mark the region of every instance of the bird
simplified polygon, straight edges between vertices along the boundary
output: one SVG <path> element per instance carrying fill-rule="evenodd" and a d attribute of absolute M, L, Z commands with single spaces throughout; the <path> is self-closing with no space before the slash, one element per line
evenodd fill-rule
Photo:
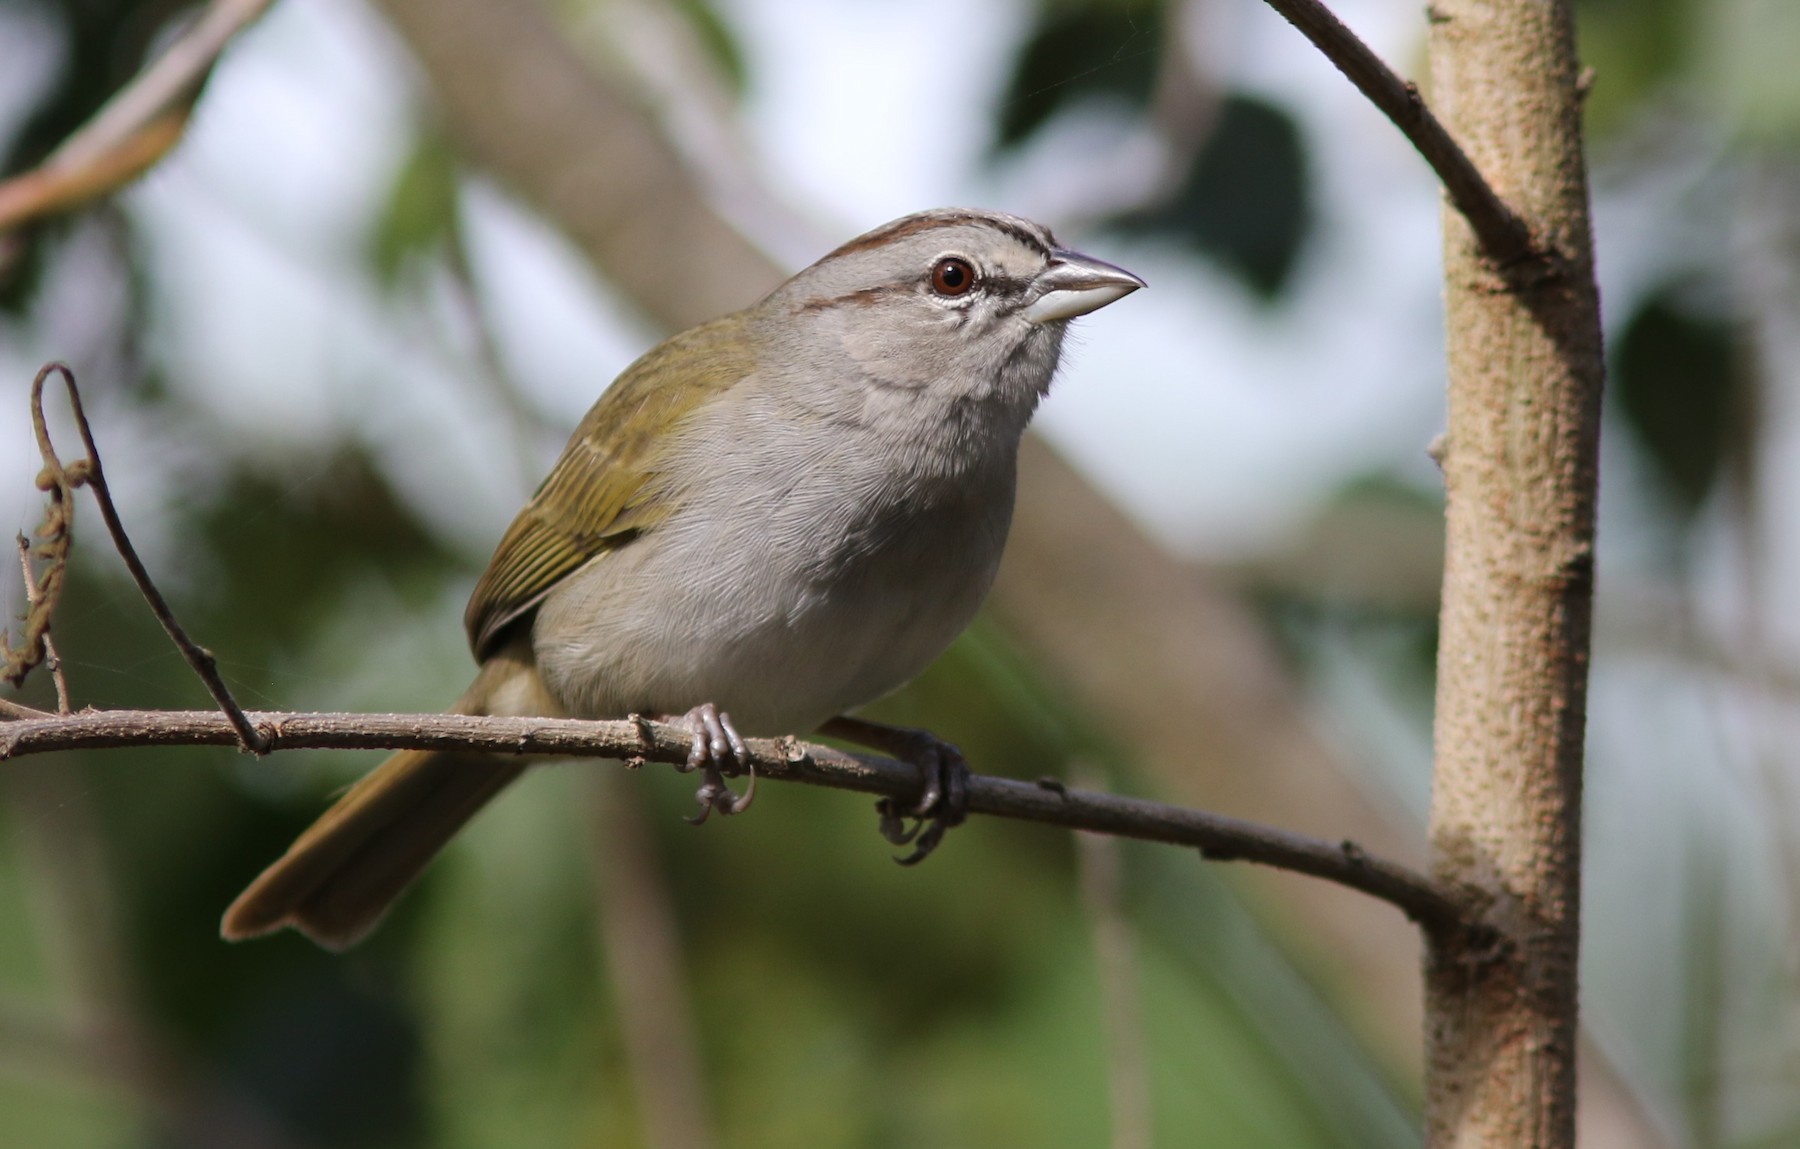
<path fill-rule="evenodd" d="M 724 773 L 747 758 L 742 732 L 769 736 L 817 731 L 886 751 L 920 766 L 922 791 L 913 806 L 883 805 L 883 832 L 902 845 L 918 835 L 917 861 L 960 819 L 967 768 L 956 748 L 928 733 L 875 724 L 850 713 L 912 680 L 967 626 L 992 585 L 1011 520 L 1021 436 L 1056 374 L 1069 322 L 1146 286 L 1130 271 L 1058 245 L 1049 228 L 1005 212 L 943 207 L 905 216 L 844 243 L 749 307 L 674 335 L 628 366 L 583 418 L 548 475 L 505 533 L 474 589 L 463 620 L 480 671 L 451 712 L 470 715 L 614 718 L 637 715 L 678 723 L 693 736 L 687 768 L 704 772 L 696 821 L 742 812 L 755 791 L 732 792 Z M 236 941 L 291 927 L 331 950 L 360 941 L 468 820 L 526 770 L 529 760 L 469 751 L 398 751 L 348 790 L 228 907 L 221 936 Z"/>

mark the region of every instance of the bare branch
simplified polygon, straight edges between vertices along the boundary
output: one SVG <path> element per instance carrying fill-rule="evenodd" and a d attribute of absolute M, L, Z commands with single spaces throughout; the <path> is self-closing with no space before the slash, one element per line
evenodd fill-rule
<path fill-rule="evenodd" d="M 190 111 L 220 54 L 234 36 L 265 10 L 271 0 L 215 0 L 166 50 L 33 170 L 0 183 L 0 234 L 44 216 L 70 210 L 120 187 L 153 165 L 182 138 Z"/>
<path fill-rule="evenodd" d="M 1404 866 L 1368 854 L 1352 842 L 1333 843 L 1224 816 L 1134 798 L 1070 789 L 1049 778 L 1036 783 L 976 774 L 969 783 L 968 811 L 1199 849 L 1209 859 L 1249 861 L 1323 878 L 1390 902 L 1431 932 L 1452 929 L 1462 920 L 1459 905 L 1428 878 Z M 685 766 L 693 738 L 684 728 L 633 718 L 607 721 L 450 715 L 251 712 L 266 749 L 383 749 L 468 750 L 509 755 L 611 758 L 635 765 L 650 761 Z M 241 736 L 224 716 L 210 711 L 90 710 L 77 714 L 0 722 L 0 760 L 60 750 L 145 746 L 238 744 Z M 763 777 L 907 799 L 917 796 L 919 777 L 916 767 L 892 759 L 857 755 L 785 738 L 749 740 L 751 768 Z"/>
<path fill-rule="evenodd" d="M 218 673 L 213 655 L 188 637 L 141 562 L 122 525 L 106 483 L 100 459 L 72 372 L 62 363 L 51 363 L 42 368 L 34 381 L 32 393 L 33 422 L 46 471 L 39 477 L 39 486 L 53 490 L 52 511 L 47 513 L 47 522 L 57 506 L 62 507 L 61 563 L 66 564 L 70 499 L 68 493 L 74 486 L 90 486 L 115 546 L 152 611 L 217 702 L 244 750 L 261 756 L 270 748 L 259 731 L 251 724 Z M 42 409 L 42 387 L 50 374 L 59 373 L 65 382 L 77 428 L 87 453 L 85 458 L 64 469 L 50 440 Z"/>
<path fill-rule="evenodd" d="M 1267 0 L 1270 6 L 1302 32 L 1337 68 L 1398 127 L 1436 172 L 1456 209 L 1469 221 L 1487 255 L 1502 269 L 1544 256 L 1524 219 L 1498 195 L 1456 140 L 1423 101 L 1415 83 L 1402 79 L 1319 0 Z"/>

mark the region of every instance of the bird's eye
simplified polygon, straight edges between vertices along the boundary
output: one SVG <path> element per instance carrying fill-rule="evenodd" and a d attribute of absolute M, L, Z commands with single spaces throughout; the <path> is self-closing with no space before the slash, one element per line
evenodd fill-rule
<path fill-rule="evenodd" d="M 966 260 L 959 257 L 946 257 L 938 261 L 932 269 L 931 284 L 934 290 L 941 295 L 955 297 L 967 293 L 974 284 L 976 278 L 974 270 Z"/>

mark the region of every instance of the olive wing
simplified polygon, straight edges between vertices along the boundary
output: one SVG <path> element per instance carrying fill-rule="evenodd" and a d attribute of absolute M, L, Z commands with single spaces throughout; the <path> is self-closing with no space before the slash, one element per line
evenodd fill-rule
<path fill-rule="evenodd" d="M 675 492 L 661 480 L 671 431 L 708 401 L 751 374 L 755 363 L 741 315 L 732 315 L 684 332 L 659 345 L 626 370 L 587 413 L 544 482 L 509 527 L 475 588 L 465 612 L 464 625 L 477 660 L 484 660 L 497 646 L 504 631 L 528 616 L 559 582 L 589 562 L 644 535 L 674 511 Z"/>

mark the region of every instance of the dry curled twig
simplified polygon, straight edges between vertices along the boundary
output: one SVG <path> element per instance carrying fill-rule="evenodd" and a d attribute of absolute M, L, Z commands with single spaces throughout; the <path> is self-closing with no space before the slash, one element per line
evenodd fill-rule
<path fill-rule="evenodd" d="M 34 381 L 31 398 L 33 426 L 44 465 L 36 484 L 51 494 L 44 522 L 37 533 L 40 540 L 30 551 L 44 563 L 34 587 L 28 590 L 27 646 L 22 653 L 34 659 L 12 678 L 13 650 L 8 650 L 8 676 L 16 685 L 48 652 L 49 622 L 62 592 L 72 538 L 74 487 L 87 486 L 92 492 L 116 548 L 153 613 L 208 689 L 245 750 L 259 755 L 269 751 L 268 738 L 253 726 L 219 675 L 213 655 L 190 639 L 149 575 L 123 527 L 107 485 L 99 455 L 74 377 L 67 365 L 52 362 L 41 369 Z M 87 454 L 66 467 L 58 457 L 48 431 L 42 404 L 42 388 L 52 374 L 60 375 L 66 385 L 75 422 Z M 59 681 L 59 703 L 67 710 L 66 685 Z"/>
<path fill-rule="evenodd" d="M 42 368 L 34 381 L 31 394 L 32 423 L 43 464 L 35 485 L 49 495 L 42 521 L 30 540 L 19 535 L 27 604 L 20 646 L 12 647 L 9 634 L 5 643 L 5 679 L 16 687 L 51 654 L 49 635 L 52 619 L 61 596 L 73 534 L 74 512 L 73 489 L 88 480 L 89 460 L 84 459 L 65 469 L 53 448 L 43 414 L 42 391 L 45 380 L 61 366 L 53 363 Z M 72 390 L 74 383 L 62 367 Z"/>
<path fill-rule="evenodd" d="M 70 694 L 62 662 L 58 654 L 46 619 L 36 636 L 37 646 L 41 648 L 44 663 L 51 673 L 58 702 L 58 713 L 67 714 L 71 712 Z M 31 560 L 33 547 L 29 539 L 22 532 L 16 538 L 28 608 L 36 608 L 39 599 L 38 586 Z M 22 676 L 13 685 L 21 685 Z"/>

